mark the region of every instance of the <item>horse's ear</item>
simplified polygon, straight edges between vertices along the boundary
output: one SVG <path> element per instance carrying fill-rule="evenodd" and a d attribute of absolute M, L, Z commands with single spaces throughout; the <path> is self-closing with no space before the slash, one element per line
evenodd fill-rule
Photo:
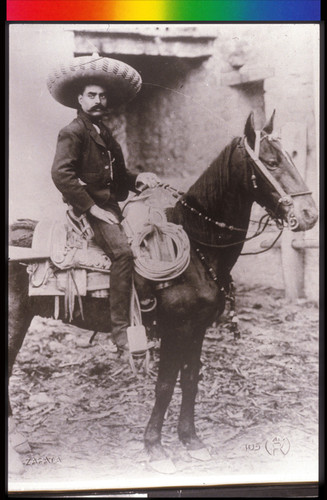
<path fill-rule="evenodd" d="M 277 110 L 273 110 L 273 112 L 270 119 L 265 125 L 263 129 L 263 131 L 267 133 L 268 135 L 272 133 L 273 131 L 273 127 L 274 123 L 275 111 Z"/>
<path fill-rule="evenodd" d="M 247 139 L 248 143 L 251 148 L 254 148 L 255 140 L 255 135 L 254 118 L 254 114 L 255 113 L 251 112 L 247 119 L 244 130 L 244 133 Z"/>

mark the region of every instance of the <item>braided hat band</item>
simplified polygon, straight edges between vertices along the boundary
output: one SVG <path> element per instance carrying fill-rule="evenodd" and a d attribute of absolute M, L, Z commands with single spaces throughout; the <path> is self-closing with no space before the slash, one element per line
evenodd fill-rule
<path fill-rule="evenodd" d="M 79 107 L 78 100 L 78 96 L 83 90 L 83 86 L 89 84 L 94 84 L 102 86 L 106 89 L 108 96 L 108 107 L 116 107 L 134 98 L 141 88 L 142 84 L 142 80 L 140 74 L 133 68 L 124 62 L 109 58 L 104 57 L 94 54 L 91 56 L 83 56 L 74 58 L 70 63 L 62 64 L 50 72 L 47 79 L 47 86 L 52 97 L 60 103 L 68 107 L 75 108 Z"/>

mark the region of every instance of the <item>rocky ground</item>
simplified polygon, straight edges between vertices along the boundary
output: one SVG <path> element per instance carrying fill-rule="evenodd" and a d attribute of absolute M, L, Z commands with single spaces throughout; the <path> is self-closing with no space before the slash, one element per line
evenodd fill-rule
<path fill-rule="evenodd" d="M 93 343 L 89 343 L 92 332 L 81 330 L 52 319 L 35 318 L 19 354 L 10 383 L 10 392 L 18 429 L 28 437 L 32 451 L 21 455 L 25 471 L 19 475 L 9 473 L 9 490 L 29 490 L 125 488 L 233 483 L 313 480 L 317 478 L 318 446 L 318 310 L 317 304 L 303 300 L 291 305 L 285 301 L 283 291 L 271 288 L 237 286 L 237 308 L 240 321 L 241 339 L 235 340 L 224 322 L 217 327 L 208 330 L 203 347 L 201 377 L 196 407 L 196 421 L 198 432 L 211 454 L 210 461 L 191 457 L 178 441 L 176 430 L 181 391 L 177 385 L 163 428 L 163 442 L 176 468 L 171 474 L 153 470 L 143 449 L 143 433 L 152 409 L 159 351 L 153 349 L 150 374 L 145 374 L 141 364 L 137 377 L 133 374 L 128 364 L 116 359 L 104 334 L 98 334 Z"/>

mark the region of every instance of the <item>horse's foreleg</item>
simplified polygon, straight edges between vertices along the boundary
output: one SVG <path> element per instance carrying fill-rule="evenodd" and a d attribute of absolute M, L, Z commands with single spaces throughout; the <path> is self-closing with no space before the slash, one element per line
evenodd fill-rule
<path fill-rule="evenodd" d="M 198 384 L 200 367 L 200 358 L 204 334 L 200 334 L 197 332 L 198 337 L 193 337 L 184 348 L 183 357 L 183 361 L 181 369 L 181 377 L 182 399 L 178 428 L 178 434 L 181 441 L 187 448 L 189 450 L 196 450 L 205 448 L 203 444 L 196 434 L 194 419 L 194 412 L 195 400 L 198 388 Z"/>
<path fill-rule="evenodd" d="M 145 447 L 150 457 L 151 461 L 161 460 L 168 457 L 161 444 L 161 431 L 166 411 L 171 400 L 180 366 L 180 355 L 181 351 L 176 347 L 177 338 L 171 333 L 165 335 L 162 339 L 160 353 L 160 360 L 158 377 L 156 387 L 155 398 L 155 404 L 149 421 L 145 433 L 144 439 Z"/>

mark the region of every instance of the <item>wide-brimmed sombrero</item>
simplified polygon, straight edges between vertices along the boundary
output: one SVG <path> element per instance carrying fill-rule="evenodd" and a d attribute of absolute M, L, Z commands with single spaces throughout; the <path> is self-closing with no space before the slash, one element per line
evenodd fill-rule
<path fill-rule="evenodd" d="M 133 68 L 129 65 L 121 61 L 93 54 L 92 56 L 83 56 L 74 58 L 71 62 L 62 64 L 51 71 L 47 79 L 47 85 L 50 92 L 54 99 L 65 106 L 73 108 L 78 108 L 78 96 L 84 84 L 92 83 L 103 86 L 108 91 L 108 103 L 109 107 L 116 107 L 133 99 L 139 91 L 142 84 L 142 80 L 140 74 Z"/>

